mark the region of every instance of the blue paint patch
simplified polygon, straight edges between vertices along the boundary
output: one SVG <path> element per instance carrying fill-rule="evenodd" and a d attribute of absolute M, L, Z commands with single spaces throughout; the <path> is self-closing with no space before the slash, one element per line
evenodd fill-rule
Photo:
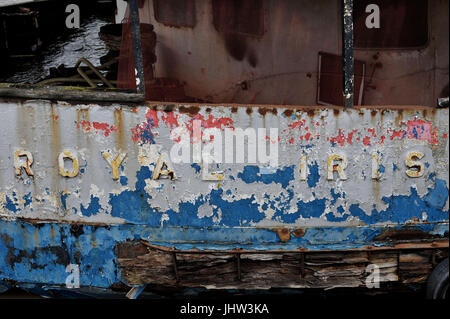
<path fill-rule="evenodd" d="M 126 186 L 128 183 L 128 178 L 125 176 L 120 176 L 120 183 L 122 186 Z"/>
<path fill-rule="evenodd" d="M 69 194 L 68 193 L 60 192 L 60 198 L 62 205 L 63 209 L 66 210 L 67 208 L 66 201 Z"/>
<path fill-rule="evenodd" d="M 424 196 L 424 202 L 430 207 L 437 209 L 442 210 L 446 203 L 449 196 L 448 190 L 445 181 L 440 179 L 436 179 L 435 183 L 434 188 L 428 188 L 429 192 Z"/>
<path fill-rule="evenodd" d="M 96 214 L 100 211 L 101 207 L 101 206 L 99 203 L 99 198 L 92 195 L 90 197 L 90 202 L 87 208 L 85 208 L 81 203 L 80 208 L 81 212 L 83 215 L 88 217 Z"/>
<path fill-rule="evenodd" d="M 417 190 L 413 187 L 410 188 L 411 195 L 403 195 L 384 197 L 381 199 L 389 206 L 383 211 L 378 211 L 374 209 L 369 217 L 359 206 L 359 204 L 352 204 L 349 209 L 352 216 L 357 217 L 366 224 L 374 224 L 378 222 L 385 222 L 389 221 L 400 224 L 413 219 L 422 217 L 424 211 L 427 215 L 427 222 L 440 222 L 444 220 L 448 220 L 448 211 L 442 211 L 448 198 L 448 189 L 444 180 L 436 179 L 435 187 L 432 189 L 422 198 L 418 195 Z"/>
<path fill-rule="evenodd" d="M 336 193 L 334 189 L 335 188 L 331 188 L 331 191 L 330 192 L 333 199 L 331 200 L 330 205 L 334 205 L 338 199 L 342 197 L 343 198 L 344 198 L 343 194 L 339 193 Z"/>
<path fill-rule="evenodd" d="M 4 205 L 5 208 L 10 211 L 15 213 L 16 212 L 18 211 L 18 207 L 17 207 L 18 205 L 13 202 L 8 195 L 7 197 L 6 195 L 6 205 Z"/>
<path fill-rule="evenodd" d="M 337 209 L 337 211 L 343 216 L 337 216 L 332 212 L 327 213 L 325 216 L 326 220 L 330 222 L 342 222 L 347 220 L 349 216 L 350 215 L 344 214 L 345 211 L 343 207 L 341 206 L 340 205 Z"/>
<path fill-rule="evenodd" d="M 378 168 L 379 173 L 384 173 L 385 171 L 385 167 L 383 165 L 379 165 L 379 170 Z"/>
<path fill-rule="evenodd" d="M 319 171 L 319 167 L 317 162 L 315 160 L 314 164 L 308 166 L 309 172 L 307 180 L 307 183 L 310 188 L 315 188 L 320 178 Z"/>
<path fill-rule="evenodd" d="M 393 171 L 398 171 L 399 170 L 398 166 L 394 163 L 393 164 Z"/>
<path fill-rule="evenodd" d="M 29 206 L 32 202 L 32 198 L 31 193 L 30 191 L 29 193 L 23 196 L 24 201 L 25 199 L 24 207 L 25 207 Z"/>
<path fill-rule="evenodd" d="M 249 184 L 257 182 L 261 182 L 265 184 L 277 183 L 281 184 L 283 188 L 287 187 L 290 181 L 294 180 L 294 165 L 286 167 L 282 169 L 278 169 L 275 173 L 271 174 L 260 174 L 260 170 L 258 166 L 253 166 L 249 165 L 244 167 L 244 172 L 238 173 L 238 177 L 246 183 Z"/>
<path fill-rule="evenodd" d="M 191 164 L 191 168 L 192 166 L 195 170 L 195 171 L 197 174 L 200 173 L 201 169 L 200 165 L 196 163 L 192 163 L 194 164 Z"/>
<path fill-rule="evenodd" d="M 276 212 L 273 217 L 274 220 L 280 220 L 285 223 L 295 223 L 300 217 L 305 218 L 318 218 L 322 215 L 325 210 L 326 206 L 326 199 L 316 199 L 310 202 L 305 202 L 300 199 L 297 203 L 297 211 L 293 213 L 284 213 L 281 210 Z"/>

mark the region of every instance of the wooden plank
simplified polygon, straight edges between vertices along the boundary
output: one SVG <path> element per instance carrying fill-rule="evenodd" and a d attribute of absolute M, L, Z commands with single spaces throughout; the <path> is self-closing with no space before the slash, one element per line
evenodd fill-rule
<path fill-rule="evenodd" d="M 9 98 L 34 99 L 43 99 L 65 101 L 75 101 L 98 102 L 114 102 L 137 103 L 144 101 L 144 95 L 135 93 L 121 92 L 117 90 L 94 90 L 85 88 L 65 87 L 39 87 L 16 85 L 0 85 L 0 97 Z"/>
<path fill-rule="evenodd" d="M 340 287 L 364 287 L 368 276 L 367 266 L 373 264 L 378 266 L 380 282 L 424 283 L 432 268 L 431 259 L 424 263 L 416 263 L 418 254 L 413 254 L 409 251 L 378 251 L 369 253 L 365 252 L 337 252 L 303 253 L 305 257 L 304 274 L 301 273 L 301 253 L 265 254 L 240 254 L 241 277 L 239 281 L 236 263 L 236 254 L 226 253 L 209 253 L 185 254 L 177 251 L 177 273 L 179 280 L 176 280 L 173 264 L 172 252 L 155 249 L 138 242 L 129 242 L 117 248 L 118 261 L 125 281 L 131 285 L 153 284 L 167 286 L 245 289 L 268 289 L 272 287 L 299 288 L 321 288 L 328 289 Z"/>

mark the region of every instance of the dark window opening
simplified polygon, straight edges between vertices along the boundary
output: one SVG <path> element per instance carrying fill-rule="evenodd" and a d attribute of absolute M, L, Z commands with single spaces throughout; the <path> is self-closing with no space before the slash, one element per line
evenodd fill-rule
<path fill-rule="evenodd" d="M 257 36 L 262 36 L 264 33 L 264 9 L 262 0 L 213 0 L 213 21 L 215 29 L 219 32 L 226 33 L 236 33 Z"/>
<path fill-rule="evenodd" d="M 166 25 L 170 26 L 179 27 L 194 27 L 196 23 L 195 8 L 195 0 L 154 0 L 154 5 L 155 19 L 159 22 Z"/>
<path fill-rule="evenodd" d="M 317 97 L 317 104 L 322 105 L 332 105 L 343 106 L 343 67 L 342 56 L 320 52 L 318 66 L 319 71 Z M 363 105 L 364 91 L 365 62 L 355 60 L 354 63 L 354 105 Z"/>
<path fill-rule="evenodd" d="M 428 41 L 428 0 L 359 0 L 354 2 L 354 44 L 355 48 L 411 48 L 424 47 Z M 378 6 L 380 21 L 379 28 L 373 27 L 368 29 L 366 21 L 373 11 L 366 12 L 366 9 L 370 4 Z"/>

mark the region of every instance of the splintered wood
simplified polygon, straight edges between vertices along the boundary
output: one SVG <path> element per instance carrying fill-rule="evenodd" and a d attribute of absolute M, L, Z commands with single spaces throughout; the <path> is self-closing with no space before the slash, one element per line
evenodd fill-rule
<path fill-rule="evenodd" d="M 187 253 L 166 251 L 146 246 L 139 242 L 128 242 L 116 246 L 117 254 L 122 276 L 128 285 L 136 285 L 151 284 L 169 287 L 198 287 L 228 289 L 308 288 L 321 288 L 328 289 L 342 287 L 364 287 L 369 276 L 376 275 L 380 283 L 392 282 L 411 283 L 424 283 L 431 272 L 434 264 L 448 256 L 447 250 L 439 249 L 433 249 L 422 251 L 381 251 L 279 253 L 275 254 L 255 253 L 233 253 Z"/>

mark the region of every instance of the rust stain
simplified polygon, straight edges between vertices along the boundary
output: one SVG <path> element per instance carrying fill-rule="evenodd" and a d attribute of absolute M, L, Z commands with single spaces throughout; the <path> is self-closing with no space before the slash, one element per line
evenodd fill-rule
<path fill-rule="evenodd" d="M 246 110 L 246 112 L 249 116 L 253 111 L 252 108 L 248 107 Z"/>
<path fill-rule="evenodd" d="M 311 109 L 308 109 L 307 111 L 307 115 L 310 117 L 314 117 L 315 113 L 315 110 Z"/>
<path fill-rule="evenodd" d="M 51 107 L 51 120 L 52 132 L 52 136 L 53 152 L 56 154 L 59 150 L 59 143 L 60 145 L 59 138 L 59 132 L 58 123 L 55 117 L 54 106 L 52 102 Z M 54 161 L 55 161 L 53 165 L 58 168 L 58 160 L 57 156 L 54 156 Z"/>
<path fill-rule="evenodd" d="M 282 113 L 287 117 L 291 117 L 293 113 L 293 110 L 289 109 L 287 110 L 286 110 Z"/>
<path fill-rule="evenodd" d="M 268 113 L 267 112 L 273 113 L 271 114 L 277 115 L 277 113 L 278 113 L 276 108 L 271 108 L 273 109 L 263 107 L 259 107 L 261 108 L 258 108 L 258 112 L 262 115 L 264 116 Z"/>
<path fill-rule="evenodd" d="M 175 109 L 175 105 L 171 104 L 167 105 L 164 105 L 162 110 L 165 112 L 173 112 Z"/>
<path fill-rule="evenodd" d="M 231 110 L 232 113 L 237 113 L 238 108 L 236 107 L 232 107 Z"/>
<path fill-rule="evenodd" d="M 402 121 L 403 121 L 403 112 L 402 110 L 398 110 L 397 115 L 398 113 L 398 115 L 395 120 L 396 126 L 398 127 L 400 126 Z"/>
<path fill-rule="evenodd" d="M 371 114 L 372 119 L 376 117 L 377 113 L 377 110 L 373 110 L 372 109 Z"/>
<path fill-rule="evenodd" d="M 114 112 L 114 125 L 117 129 L 117 143 L 120 150 L 124 150 L 124 135 L 123 122 L 122 109 L 115 109 Z"/>
<path fill-rule="evenodd" d="M 290 234 L 290 230 L 287 228 L 277 228 L 272 230 L 274 231 L 278 234 L 280 241 L 285 242 L 290 240 L 291 238 Z"/>
<path fill-rule="evenodd" d="M 200 111 L 200 107 L 196 106 L 187 107 L 183 106 L 180 106 L 179 108 L 179 112 L 182 113 L 190 114 L 191 115 L 195 115 L 199 113 Z"/>
<path fill-rule="evenodd" d="M 258 108 L 258 113 L 264 116 L 265 116 L 268 110 L 269 109 L 263 108 Z"/>
<path fill-rule="evenodd" d="M 295 237 L 299 238 L 304 236 L 306 233 L 306 229 L 304 229 L 298 228 L 300 229 L 295 229 L 292 231 L 292 235 Z"/>

